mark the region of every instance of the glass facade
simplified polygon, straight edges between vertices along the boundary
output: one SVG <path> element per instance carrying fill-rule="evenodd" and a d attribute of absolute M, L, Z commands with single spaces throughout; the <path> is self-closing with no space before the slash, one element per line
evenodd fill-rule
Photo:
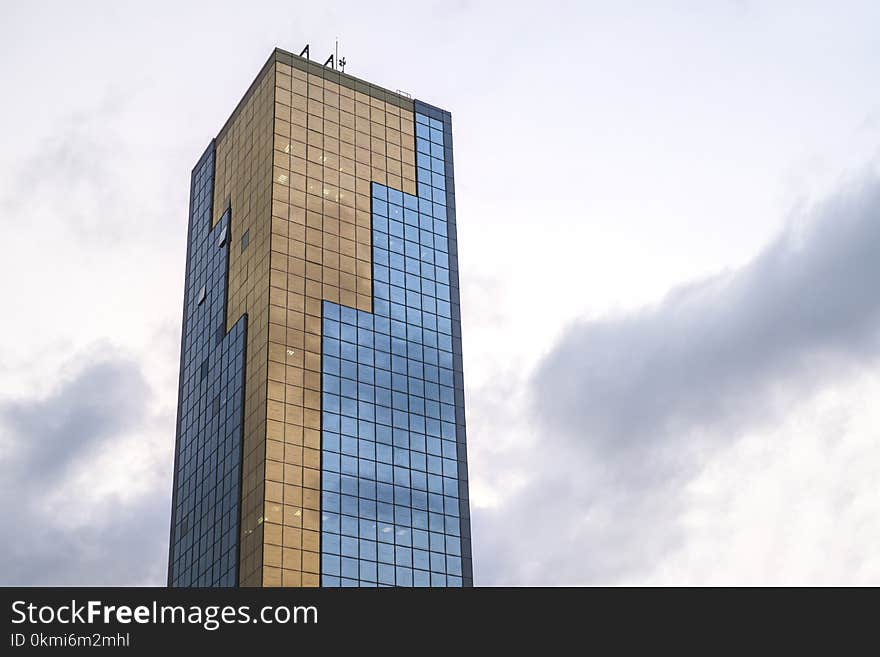
<path fill-rule="evenodd" d="M 194 173 L 181 372 L 181 388 L 169 583 L 187 586 L 472 586 L 451 123 L 450 113 L 276 49 L 241 102 Z"/>
<path fill-rule="evenodd" d="M 173 586 L 233 586 L 237 584 L 241 449 L 241 432 L 247 316 L 242 316 L 228 333 L 225 328 L 230 214 L 228 209 L 212 229 L 211 222 L 213 191 L 214 148 L 212 143 L 192 173 L 192 180 L 182 353 L 169 572 L 169 584 Z"/>
<path fill-rule="evenodd" d="M 444 122 L 419 113 L 415 114 L 418 197 L 376 183 L 372 185 L 373 313 L 324 302 L 322 373 L 322 584 L 326 586 L 463 586 L 460 480 L 456 420 L 447 188 Z"/>

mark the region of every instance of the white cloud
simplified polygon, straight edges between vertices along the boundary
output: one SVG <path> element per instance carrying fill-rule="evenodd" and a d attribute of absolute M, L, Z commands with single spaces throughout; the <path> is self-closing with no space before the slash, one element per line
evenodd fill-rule
<path fill-rule="evenodd" d="M 707 308 L 697 292 L 719 294 L 719 281 L 690 290 L 690 301 L 662 299 L 666 291 L 724 269 L 738 272 L 784 224 L 786 210 L 824 197 L 878 153 L 877 3 L 854 2 L 832 8 L 750 5 L 599 7 L 587 3 L 395 5 L 393 24 L 365 3 L 156 3 L 114 7 L 52 2 L 9 8 L 0 27 L 0 70 L 6 93 L 0 116 L 7 129 L 0 155 L 0 280 L 6 309 L 0 316 L 0 393 L 5 403 L 39 404 L 106 355 L 91 346 L 115 344 L 134 365 L 154 399 L 140 425 L 120 425 L 112 441 L 126 448 L 100 454 L 101 484 L 88 486 L 90 469 L 79 462 L 53 494 L 67 521 L 83 564 L 65 561 L 49 573 L 59 582 L 75 581 L 96 564 L 87 533 L 92 512 L 128 509 L 126 521 L 103 535 L 116 546 L 139 535 L 137 527 L 157 527 L 156 540 L 167 540 L 166 520 L 152 503 L 134 511 L 148 490 L 169 499 L 189 171 L 274 46 L 329 52 L 337 35 L 352 72 L 453 111 L 477 582 L 718 581 L 710 555 L 724 538 L 733 546 L 717 563 L 731 579 L 759 581 L 771 572 L 761 554 L 774 548 L 788 564 L 819 559 L 802 545 L 821 545 L 830 562 L 849 563 L 876 542 L 868 515 L 877 506 L 865 491 L 870 474 L 844 464 L 878 462 L 869 438 L 870 408 L 853 400 L 818 407 L 834 376 L 848 397 L 873 385 L 862 380 L 854 347 L 871 351 L 870 334 L 855 335 L 844 321 L 823 331 L 807 314 L 792 344 L 768 339 L 755 378 L 738 375 L 724 343 L 705 338 L 712 329 L 687 307 Z M 688 399 L 700 399 L 704 429 L 691 425 L 687 450 L 650 455 L 625 473 L 574 449 L 564 427 L 536 422 L 528 410 L 529 376 L 574 320 L 606 330 L 636 353 L 656 352 L 667 321 L 696 340 L 685 377 L 661 399 L 612 409 L 600 404 L 578 419 L 584 429 L 602 417 L 638 429 L 644 446 L 645 423 L 695 416 Z M 752 513 L 766 512 L 736 486 L 745 479 L 806 519 L 790 540 L 768 531 L 739 531 Z M 622 355 L 592 350 L 594 372 L 627 400 L 651 382 L 651 369 L 620 371 Z M 108 578 L 164 582 L 164 553 L 151 542 L 151 565 L 131 569 L 135 555 L 119 548 L 103 566 Z M 837 466 L 809 496 L 797 497 L 796 481 L 817 469 L 818 453 Z M 848 417 L 836 453 L 819 450 L 828 414 Z M 875 309 L 870 286 L 838 311 L 864 328 L 857 311 Z M 853 502 L 834 524 L 824 502 L 850 483 Z M 727 409 L 706 393 L 717 374 L 740 406 Z M 850 581 L 876 581 L 876 565 L 862 558 Z M 791 446 L 765 455 L 772 468 L 750 453 L 769 442 Z M 791 581 L 823 581 L 804 564 L 792 569 Z M 635 544 L 629 531 L 641 517 L 666 519 L 644 528 Z M 52 43 L 51 60 L 33 56 L 33 43 Z M 660 363 L 669 382 L 680 360 L 666 356 Z M 650 305 L 683 310 L 684 317 L 651 314 Z M 565 409 L 573 400 L 562 394 L 545 405 Z M 796 436 L 817 424 L 801 451 Z M 723 510 L 733 530 L 710 520 Z M 135 485 L 125 490 L 119 481 L 131 471 Z M 831 230 L 817 257 L 839 237 Z M 823 298 L 820 279 L 807 299 Z M 721 305 L 742 309 L 729 292 Z M 795 362 L 806 347 L 813 365 Z M 745 347 L 759 341 L 753 324 Z M 740 409 L 755 422 L 738 423 Z M 837 290 L 849 274 L 833 276 Z M 749 394 L 748 381 L 766 387 Z M 533 541 L 536 522 L 545 540 Z"/>
<path fill-rule="evenodd" d="M 747 432 L 729 446 L 716 452 L 684 490 L 677 519 L 688 540 L 677 550 L 656 563 L 653 573 L 647 579 L 627 579 L 630 583 L 673 584 L 688 582 L 703 585 L 856 585 L 880 582 L 880 560 L 874 547 L 880 540 L 879 495 L 875 487 L 880 473 L 880 448 L 875 437 L 880 416 L 875 401 L 880 393 L 880 378 L 870 372 L 824 388 L 820 393 L 795 405 L 779 423 Z"/>
<path fill-rule="evenodd" d="M 818 572 L 833 556 L 850 564 L 870 556 L 870 543 L 835 537 L 835 521 L 848 537 L 879 534 L 880 525 L 865 526 L 865 509 L 876 508 L 872 468 L 846 472 L 854 458 L 875 463 L 880 452 L 871 438 L 864 385 L 855 384 L 880 358 L 880 300 L 873 286 L 880 273 L 875 252 L 880 241 L 880 181 L 870 175 L 847 187 L 786 230 L 745 267 L 671 291 L 659 304 L 626 314 L 575 323 L 551 349 L 527 385 L 533 414 L 516 413 L 512 406 L 480 409 L 508 422 L 503 431 L 520 438 L 479 455 L 495 476 L 475 487 L 490 503 L 475 503 L 477 568 L 486 583 L 578 583 L 742 581 L 860 581 L 844 567 Z M 704 543 L 717 547 L 727 540 L 727 567 L 700 551 Z M 769 550 L 794 563 L 789 569 L 767 564 Z M 876 563 L 851 572 L 877 578 Z M 511 487 L 500 474 L 520 476 L 519 486 Z M 736 556 L 744 556 L 747 566 L 735 568 Z M 763 447 L 758 458 L 747 456 L 757 445 Z M 754 484 L 754 488 L 736 488 L 732 481 Z M 720 479 L 720 492 L 711 488 Z"/>

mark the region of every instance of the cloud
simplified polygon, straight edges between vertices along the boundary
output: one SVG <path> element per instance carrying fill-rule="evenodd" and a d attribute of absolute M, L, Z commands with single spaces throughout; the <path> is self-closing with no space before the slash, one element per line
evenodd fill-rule
<path fill-rule="evenodd" d="M 167 543 L 169 503 L 167 485 L 149 454 L 154 449 L 148 435 L 156 420 L 148 412 L 153 395 L 137 363 L 123 356 L 106 352 L 102 357 L 91 352 L 73 375 L 63 379 L 49 396 L 0 400 L 0 495 L 6 501 L 0 508 L 0 519 L 9 536 L 0 552 L 0 571 L 3 585 L 75 585 L 163 583 Z"/>
<path fill-rule="evenodd" d="M 0 390 L 16 390 L 24 380 L 43 378 L 56 364 L 56 348 L 72 353 L 103 337 L 143 355 L 145 343 L 168 324 L 179 327 L 186 240 L 188 163 L 167 154 L 165 144 L 151 141 L 137 128 L 144 108 L 136 102 L 138 94 L 110 89 L 87 102 L 82 111 L 66 111 L 46 124 L 46 133 L 19 148 L 0 184 L 0 213 L 10 219 L 0 226 L 0 235 L 9 248 L 0 265 L 0 277 L 11 282 L 4 289 L 6 301 L 15 311 L 0 315 L 0 331 L 10 348 L 0 350 Z M 171 352 L 153 353 L 142 361 L 150 366 L 161 360 L 176 368 L 178 346 Z M 58 317 L 76 318 L 59 324 Z M 177 386 L 167 389 L 173 397 Z"/>
<path fill-rule="evenodd" d="M 524 467 L 522 455 L 508 454 L 498 467 L 522 468 L 527 481 L 498 508 L 475 509 L 477 568 L 488 583 L 612 583 L 646 575 L 685 540 L 679 522 L 685 488 L 720 449 L 737 441 L 744 432 L 781 421 L 793 408 L 835 381 L 844 380 L 875 364 L 880 348 L 880 297 L 875 290 L 880 274 L 880 180 L 866 177 L 798 218 L 746 266 L 673 290 L 655 306 L 623 315 L 578 322 L 571 326 L 538 365 L 527 387 L 531 410 L 526 419 L 535 437 L 528 444 L 529 461 Z"/>
<path fill-rule="evenodd" d="M 850 188 L 817 208 L 805 222 L 792 225 L 745 268 L 673 290 L 659 305 L 628 316 L 579 323 L 570 329 L 539 367 L 533 382 L 538 420 L 550 430 L 587 441 L 591 449 L 617 454 L 630 447 L 706 426 L 735 428 L 766 416 L 774 402 L 813 387 L 827 375 L 875 356 L 880 346 L 880 297 L 875 290 L 880 271 L 880 183 L 872 180 Z"/>
<path fill-rule="evenodd" d="M 14 216 L 42 241 L 75 240 L 79 248 L 88 248 L 99 252 L 104 249 L 129 245 L 150 235 L 167 210 L 169 194 L 155 194 L 155 188 L 166 183 L 158 169 L 148 166 L 155 150 L 138 142 L 137 134 L 128 128 L 138 120 L 136 92 L 113 86 L 83 110 L 66 112 L 51 122 L 46 132 L 15 159 L 4 182 L 0 184 L 0 207 L 6 215 Z"/>

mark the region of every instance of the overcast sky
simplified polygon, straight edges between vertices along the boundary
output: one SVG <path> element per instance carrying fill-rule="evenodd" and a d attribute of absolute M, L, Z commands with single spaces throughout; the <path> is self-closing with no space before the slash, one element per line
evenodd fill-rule
<path fill-rule="evenodd" d="M 0 17 L 3 147 L 0 151 L 0 291 L 7 309 L 0 316 L 0 516 L 7 533 L 0 548 L 0 584 L 165 584 L 189 172 L 275 46 L 329 55 L 338 36 L 348 72 L 442 107 L 453 113 L 476 584 L 880 584 L 880 290 L 880 40 L 880 5 L 872 2 L 515 2 L 359 3 L 167 2 L 3 2 Z"/>

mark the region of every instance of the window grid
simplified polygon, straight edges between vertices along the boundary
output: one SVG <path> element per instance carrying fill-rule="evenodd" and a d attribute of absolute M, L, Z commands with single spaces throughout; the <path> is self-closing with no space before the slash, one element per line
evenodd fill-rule
<path fill-rule="evenodd" d="M 233 586 L 237 585 L 242 413 L 246 317 L 242 317 L 227 335 L 225 328 L 228 242 L 222 238 L 229 226 L 230 214 L 227 210 L 212 230 L 211 226 L 214 150 L 210 147 L 194 171 L 191 198 L 189 249 L 181 370 L 180 406 L 175 475 L 169 582 L 173 586 Z"/>
<path fill-rule="evenodd" d="M 377 183 L 372 183 L 373 314 L 325 301 L 323 305 L 322 390 L 322 584 L 326 586 L 461 586 L 463 576 L 453 342 L 453 314 L 451 305 L 444 127 L 439 120 L 416 113 L 417 197 Z"/>

